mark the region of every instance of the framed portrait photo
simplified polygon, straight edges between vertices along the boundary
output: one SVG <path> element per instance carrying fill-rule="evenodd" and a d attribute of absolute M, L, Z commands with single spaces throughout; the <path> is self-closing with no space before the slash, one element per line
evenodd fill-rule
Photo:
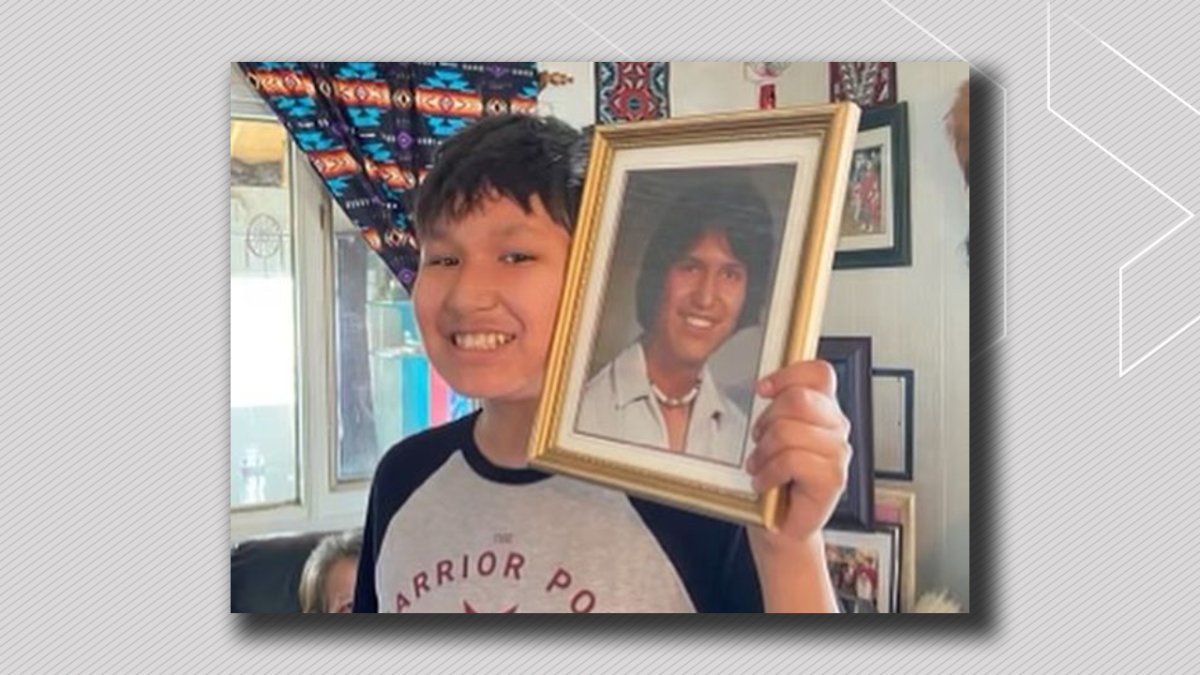
<path fill-rule="evenodd" d="M 597 127 L 539 407 L 530 444 L 532 465 L 610 486 L 635 495 L 728 520 L 774 527 L 785 508 L 778 489 L 757 494 L 744 467 L 754 446 L 749 432 L 769 401 L 755 394 L 755 382 L 791 362 L 814 358 L 859 109 L 852 103 L 689 117 Z"/>
<path fill-rule="evenodd" d="M 834 265 L 836 269 L 905 266 L 911 265 L 911 228 L 910 219 L 908 130 L 906 102 L 888 106 L 867 109 L 862 114 L 852 159 L 839 229 L 839 241 Z"/>

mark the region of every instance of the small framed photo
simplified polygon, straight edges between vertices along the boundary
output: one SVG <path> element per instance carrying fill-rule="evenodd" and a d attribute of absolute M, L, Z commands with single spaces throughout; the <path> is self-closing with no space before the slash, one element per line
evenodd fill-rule
<path fill-rule="evenodd" d="M 818 357 L 830 363 L 837 375 L 839 404 L 851 425 L 849 442 L 853 450 L 846 486 L 830 521 L 832 526 L 869 530 L 874 527 L 874 497 L 873 428 L 871 367 L 871 337 L 821 337 L 818 349 Z"/>
<path fill-rule="evenodd" d="M 873 375 L 874 474 L 876 478 L 906 481 L 913 481 L 915 373 L 912 369 L 892 368 L 874 368 Z"/>
<path fill-rule="evenodd" d="M 828 529 L 824 531 L 827 565 L 839 602 L 848 613 L 895 613 L 899 611 L 899 596 L 897 582 L 899 571 L 899 527 L 882 523 L 873 531 L 859 531 Z"/>
<path fill-rule="evenodd" d="M 916 599 L 916 517 L 915 494 L 912 490 L 886 486 L 877 486 L 875 490 L 875 520 L 877 524 L 893 525 L 899 528 L 899 570 L 900 612 L 911 612 Z"/>
<path fill-rule="evenodd" d="M 824 105 L 597 126 L 530 450 L 533 466 L 608 485 L 642 497 L 725 519 L 774 527 L 784 509 L 778 488 L 758 495 L 744 466 L 754 446 L 749 430 L 770 401 L 754 395 L 755 382 L 787 364 L 816 356 L 820 326 L 859 110 L 853 103 Z"/>
<path fill-rule="evenodd" d="M 900 266 L 911 266 L 911 231 L 910 220 L 908 131 L 906 102 L 889 106 L 869 109 L 863 112 L 849 172 L 849 178 L 839 231 L 839 240 L 834 267 L 840 269 Z"/>

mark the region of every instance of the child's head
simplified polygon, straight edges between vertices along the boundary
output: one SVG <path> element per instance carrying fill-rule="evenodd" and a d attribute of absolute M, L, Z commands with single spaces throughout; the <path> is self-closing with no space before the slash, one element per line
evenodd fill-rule
<path fill-rule="evenodd" d="M 349 613 L 352 608 L 356 571 L 362 545 L 362 535 L 354 530 L 324 537 L 314 549 L 307 560 L 302 572 L 299 593 L 301 608 L 304 613 Z"/>
<path fill-rule="evenodd" d="M 419 188 L 415 212 L 415 221 L 418 238 L 423 238 L 442 225 L 460 220 L 489 196 L 497 194 L 514 201 L 528 212 L 535 194 L 554 222 L 572 232 L 581 194 L 587 158 L 586 136 L 559 120 L 525 115 L 506 114 L 484 118 L 447 140 L 439 149 L 434 165 Z"/>
<path fill-rule="evenodd" d="M 457 392 L 487 401 L 535 399 L 539 394 L 585 170 L 587 149 L 583 136 L 558 120 L 521 116 L 497 116 L 483 119 L 445 142 L 418 195 L 416 221 L 421 250 L 421 265 L 414 290 L 414 307 L 427 353 L 435 368 Z"/>

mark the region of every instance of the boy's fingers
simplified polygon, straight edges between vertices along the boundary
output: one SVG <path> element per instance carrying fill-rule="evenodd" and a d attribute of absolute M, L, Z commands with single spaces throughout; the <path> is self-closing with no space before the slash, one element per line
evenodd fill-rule
<path fill-rule="evenodd" d="M 821 360 L 810 360 L 791 364 L 761 379 L 758 383 L 756 390 L 760 396 L 773 397 L 789 387 L 794 386 L 809 387 L 825 393 L 831 396 L 836 396 L 836 374 L 832 366 L 828 362 Z"/>
<path fill-rule="evenodd" d="M 804 421 L 819 427 L 838 430 L 848 434 L 849 424 L 835 399 L 817 390 L 799 386 L 791 386 L 777 395 L 755 422 L 751 436 L 757 441 L 767 428 L 779 421 L 790 419 Z"/>
<path fill-rule="evenodd" d="M 811 453 L 815 456 L 826 457 L 836 461 L 845 461 L 850 452 L 848 444 L 839 432 L 803 422 L 790 420 L 781 420 L 767 431 L 757 443 L 755 449 L 746 463 L 746 470 L 753 474 L 779 454 L 798 451 Z"/>
<path fill-rule="evenodd" d="M 817 428 L 802 422 L 791 420 L 781 420 L 777 425 L 769 428 L 767 432 L 758 436 L 755 440 L 755 446 L 746 465 L 746 469 L 749 473 L 753 474 L 775 455 L 795 445 L 795 442 L 787 442 L 784 438 L 806 438 L 809 433 L 819 431 Z"/>
<path fill-rule="evenodd" d="M 807 484 L 819 484 L 844 485 L 848 469 L 841 463 L 825 456 L 801 450 L 796 450 L 791 452 L 779 453 L 766 462 L 753 478 L 752 484 L 755 491 L 762 492 L 795 481 L 803 488 Z"/>

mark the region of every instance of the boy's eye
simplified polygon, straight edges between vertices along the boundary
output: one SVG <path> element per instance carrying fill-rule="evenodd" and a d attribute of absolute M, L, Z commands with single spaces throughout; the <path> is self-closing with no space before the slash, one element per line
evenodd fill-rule
<path fill-rule="evenodd" d="M 500 259 L 504 262 L 512 264 L 518 264 L 535 260 L 535 256 L 522 252 L 511 252 L 503 255 Z"/>
<path fill-rule="evenodd" d="M 456 257 L 447 255 L 431 255 L 426 257 L 426 266 L 441 266 L 445 267 L 457 265 L 459 261 Z"/>

